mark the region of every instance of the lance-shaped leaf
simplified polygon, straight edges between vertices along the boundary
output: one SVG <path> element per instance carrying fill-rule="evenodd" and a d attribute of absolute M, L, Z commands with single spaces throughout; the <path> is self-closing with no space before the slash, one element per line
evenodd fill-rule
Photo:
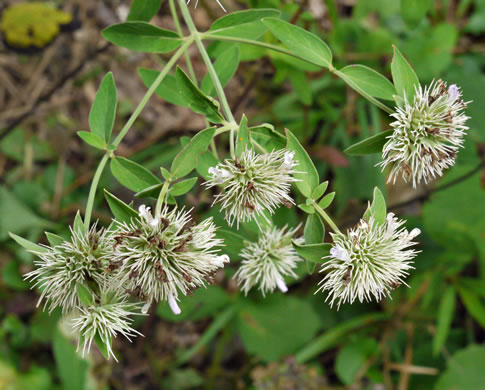
<path fill-rule="evenodd" d="M 364 93 L 376 98 L 393 101 L 396 94 L 396 90 L 391 82 L 384 76 L 372 69 L 360 64 L 355 64 L 347 66 L 340 70 L 341 74 L 345 75 L 345 80 L 349 85 L 360 93 L 364 92 Z"/>
<path fill-rule="evenodd" d="M 327 243 L 321 243 L 305 245 L 300 245 L 292 241 L 293 246 L 297 253 L 304 259 L 313 263 L 322 263 L 326 261 L 323 257 L 329 256 L 332 245 Z"/>
<path fill-rule="evenodd" d="M 332 53 L 327 44 L 314 34 L 303 29 L 297 26 L 282 20 L 273 18 L 266 18 L 262 21 L 270 30 L 284 45 L 304 59 L 315 64 L 328 68 L 332 66 Z"/>
<path fill-rule="evenodd" d="M 318 204 L 320 208 L 325 209 L 330 206 L 330 205 L 333 201 L 335 197 L 335 192 L 331 192 L 321 199 L 319 203 Z"/>
<path fill-rule="evenodd" d="M 145 22 L 135 21 L 137 22 L 127 22 L 110 26 L 103 30 L 102 34 L 104 38 L 118 46 L 141 52 L 164 53 L 169 52 L 179 47 L 183 41 L 179 35 L 172 31 L 160 28 Z"/>
<path fill-rule="evenodd" d="M 110 71 L 104 78 L 98 90 L 89 115 L 89 123 L 91 132 L 97 136 L 106 143 L 109 143 L 116 113 L 117 103 L 117 92 L 113 76 Z M 85 142 L 89 142 L 85 138 Z"/>
<path fill-rule="evenodd" d="M 306 197 L 310 197 L 313 190 L 319 183 L 319 178 L 318 173 L 311 159 L 296 137 L 292 134 L 290 130 L 286 129 L 287 141 L 287 149 L 295 152 L 294 160 L 298 163 L 297 164 L 294 169 L 298 172 L 293 175 L 298 180 L 295 184 L 301 193 Z"/>
<path fill-rule="evenodd" d="M 60 236 L 53 233 L 47 232 L 45 232 L 47 238 L 51 247 L 53 247 L 62 244 L 65 240 L 64 238 Z"/>
<path fill-rule="evenodd" d="M 318 200 L 325 192 L 328 186 L 328 181 L 325 181 L 314 188 L 311 194 L 311 198 L 314 200 Z"/>
<path fill-rule="evenodd" d="M 197 181 L 197 177 L 193 177 L 185 180 L 182 180 L 172 185 L 169 190 L 169 195 L 175 196 L 179 196 L 184 194 L 191 190 Z"/>
<path fill-rule="evenodd" d="M 159 179 L 144 167 L 134 162 L 123 157 L 114 157 L 111 162 L 111 170 L 116 179 L 124 186 L 133 191 L 138 192 L 148 187 L 161 183 L 160 179 Z"/>
<path fill-rule="evenodd" d="M 215 133 L 216 129 L 215 127 L 211 127 L 197 133 L 173 160 L 171 167 L 171 174 L 174 179 L 180 178 L 187 175 L 196 167 L 198 158 L 202 153 L 206 151 Z"/>
<path fill-rule="evenodd" d="M 409 102 L 413 101 L 415 93 L 415 88 L 419 87 L 419 80 L 415 72 L 411 66 L 401 53 L 396 46 L 393 45 L 394 53 L 393 58 L 391 64 L 391 71 L 394 83 L 398 96 L 402 97 L 402 98 L 406 97 Z"/>
<path fill-rule="evenodd" d="M 177 80 L 174 76 L 170 75 L 166 75 L 164 79 L 160 85 L 155 89 L 155 93 L 160 97 L 169 103 L 185 107 L 188 107 L 189 103 L 185 99 L 178 87 Z M 150 88 L 160 72 L 156 70 L 152 69 L 144 68 L 138 68 L 138 73 L 144 84 L 148 88 Z"/>
<path fill-rule="evenodd" d="M 180 67 L 177 67 L 176 75 L 178 88 L 181 94 L 187 102 L 189 107 L 195 112 L 204 115 L 210 122 L 219 124 L 224 122 L 224 119 L 219 111 L 219 102 L 216 100 L 204 94 L 192 81 Z"/>
<path fill-rule="evenodd" d="M 133 0 L 130 9 L 129 13 L 127 17 L 127 21 L 140 21 L 149 22 L 153 17 L 159 11 L 162 1 L 163 0 Z"/>
<path fill-rule="evenodd" d="M 104 190 L 105 196 L 111 211 L 117 221 L 122 222 L 130 222 L 132 218 L 138 218 L 138 213 L 132 208 L 127 204 L 106 190 Z"/>
<path fill-rule="evenodd" d="M 262 23 L 261 19 L 268 17 L 279 17 L 280 13 L 279 11 L 272 9 L 251 9 L 242 11 L 231 13 L 222 17 L 214 22 L 211 26 L 207 34 L 211 35 L 231 37 L 254 40 L 258 39 L 267 31 L 267 27 Z"/>
<path fill-rule="evenodd" d="M 46 252 L 48 250 L 46 248 L 36 244 L 17 235 L 12 233 L 9 233 L 10 237 L 14 240 L 26 250 L 35 252 L 42 253 Z"/>
<path fill-rule="evenodd" d="M 393 134 L 393 130 L 388 130 L 379 133 L 373 136 L 367 138 L 352 145 L 345 150 L 345 153 L 352 155 L 364 155 L 368 154 L 381 153 L 386 142 L 389 137 Z"/>
<path fill-rule="evenodd" d="M 433 339 L 433 355 L 437 356 L 446 342 L 449 332 L 455 311 L 456 301 L 456 293 L 455 289 L 451 286 L 449 286 L 444 293 L 441 299 L 438 312 L 437 323 L 436 328 L 436 332 Z"/>
<path fill-rule="evenodd" d="M 237 138 L 236 150 L 235 152 L 237 157 L 238 157 L 245 151 L 250 148 L 250 133 L 247 124 L 247 119 L 245 115 L 243 114 L 239 127 Z"/>
<path fill-rule="evenodd" d="M 106 145 L 105 141 L 97 135 L 91 132 L 83 131 L 76 132 L 80 138 L 89 145 L 93 147 L 98 149 L 103 150 L 105 149 Z"/>
<path fill-rule="evenodd" d="M 385 200 L 384 196 L 378 187 L 375 187 L 374 192 L 372 204 L 368 208 L 364 214 L 362 219 L 368 220 L 372 216 L 378 224 L 382 224 L 386 221 L 387 209 Z"/>
<path fill-rule="evenodd" d="M 94 302 L 93 296 L 91 292 L 88 287 L 83 284 L 78 282 L 76 286 L 77 296 L 78 294 L 79 299 L 83 305 L 88 306 L 92 305 Z"/>
<path fill-rule="evenodd" d="M 315 214 L 309 214 L 307 218 L 304 229 L 304 234 L 305 244 L 308 245 L 315 244 L 319 244 L 323 242 L 325 231 L 324 225 L 320 219 L 319 215 Z"/>

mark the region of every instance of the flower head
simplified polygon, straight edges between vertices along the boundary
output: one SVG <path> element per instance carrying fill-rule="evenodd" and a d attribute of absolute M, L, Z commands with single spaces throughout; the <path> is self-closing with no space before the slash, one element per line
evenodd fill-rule
<path fill-rule="evenodd" d="M 265 230 L 261 232 L 258 242 L 249 243 L 241 252 L 242 262 L 234 277 L 243 291 L 247 294 L 252 287 L 257 286 L 264 296 L 268 292 L 273 292 L 277 286 L 284 293 L 288 290 L 284 280 L 286 276 L 296 277 L 294 270 L 301 258 L 297 254 L 292 245 L 292 239 L 298 227 L 290 230 L 285 227 L 281 229 L 274 227 Z M 297 238 L 293 240 L 298 243 L 303 243 L 303 238 Z"/>
<path fill-rule="evenodd" d="M 38 286 L 42 291 L 39 303 L 44 299 L 49 307 L 50 312 L 58 306 L 62 307 L 63 313 L 67 313 L 80 306 L 80 302 L 76 290 L 77 283 L 83 283 L 88 280 L 94 281 L 99 284 L 104 282 L 106 275 L 105 269 L 112 254 L 113 239 L 104 228 L 98 230 L 95 223 L 89 230 L 85 231 L 71 229 L 71 239 L 53 247 L 45 246 L 46 251 L 34 253 L 39 257 L 33 263 L 38 267 L 26 275 L 26 279 L 35 281 L 34 286 Z"/>
<path fill-rule="evenodd" d="M 357 297 L 360 302 L 371 300 L 373 295 L 378 301 L 384 297 L 390 295 L 390 291 L 404 283 L 403 279 L 407 276 L 408 270 L 413 268 L 410 264 L 418 252 L 409 248 L 417 243 L 412 241 L 420 232 L 418 228 L 409 232 L 402 226 L 405 221 L 399 221 L 393 213 L 389 213 L 384 223 L 380 224 L 375 221 L 374 217 L 370 217 L 369 221 L 362 219 L 357 226 L 349 230 L 346 235 L 340 234 L 332 234 L 334 244 L 327 258 L 327 262 L 323 264 L 320 272 L 328 272 L 321 281 L 319 291 L 328 291 L 331 306 L 336 300 L 338 305 L 348 302 L 352 303 Z"/>
<path fill-rule="evenodd" d="M 452 166 L 455 160 L 458 149 L 463 146 L 463 138 L 468 127 L 464 125 L 469 118 L 462 112 L 468 105 L 461 98 L 461 91 L 455 84 L 448 86 L 440 80 L 425 87 L 419 86 L 412 102 L 405 99 L 403 107 L 398 107 L 395 113 L 390 115 L 396 119 L 391 125 L 394 131 L 383 148 L 383 161 L 378 165 L 391 168 L 388 180 L 395 182 L 397 176 L 401 175 L 405 181 L 412 180 L 414 188 L 422 180 L 426 183 L 431 178 L 442 176 L 444 170 Z"/>
<path fill-rule="evenodd" d="M 90 350 L 93 339 L 98 336 L 107 348 L 108 356 L 112 356 L 116 359 L 111 347 L 112 339 L 120 334 L 129 339 L 142 334 L 131 327 L 133 320 L 132 316 L 140 315 L 140 303 L 136 304 L 128 302 L 128 294 L 119 294 L 119 290 L 114 292 L 105 291 L 103 295 L 109 297 L 109 302 L 101 302 L 101 305 L 97 306 L 80 307 L 78 312 L 71 322 L 73 328 L 80 333 L 80 339 L 78 347 L 82 344 L 82 352 L 83 356 Z"/>
<path fill-rule="evenodd" d="M 215 197 L 214 203 L 220 203 L 226 219 L 231 227 L 235 220 L 239 228 L 239 222 L 249 222 L 255 215 L 264 217 L 266 209 L 271 215 L 282 203 L 290 206 L 294 203 L 289 194 L 291 185 L 296 179 L 292 176 L 296 163 L 293 159 L 294 153 L 286 150 L 280 150 L 264 154 L 257 154 L 252 150 L 246 150 L 239 158 L 227 160 L 208 170 L 212 178 L 205 183 L 208 188 L 218 185 L 223 186 L 223 191 Z"/>
<path fill-rule="evenodd" d="M 140 207 L 140 216 L 129 223 L 117 223 L 118 227 L 114 237 L 116 241 L 114 257 L 111 264 L 117 280 L 131 292 L 147 302 L 144 308 L 145 312 L 153 300 L 162 301 L 167 301 L 176 315 L 180 313 L 177 303 L 178 293 L 186 295 L 207 282 L 211 282 L 215 272 L 230 260 L 228 256 L 218 256 L 216 247 L 222 244 L 222 240 L 215 238 L 216 228 L 210 217 L 199 224 L 192 222 L 189 212 L 165 206 L 158 217 L 152 217 L 149 208 Z"/>

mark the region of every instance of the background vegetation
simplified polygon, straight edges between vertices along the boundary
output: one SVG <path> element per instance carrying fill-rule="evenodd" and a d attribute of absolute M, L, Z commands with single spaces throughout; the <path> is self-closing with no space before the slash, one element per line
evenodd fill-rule
<path fill-rule="evenodd" d="M 8 6 L 20 2 L 10 1 L 1 4 L 0 86 L 0 389 L 268 389 L 346 389 L 485 390 L 485 305 L 485 141 L 483 99 L 485 95 L 485 2 L 478 0 L 320 0 L 282 1 L 276 0 L 224 1 L 228 12 L 255 6 L 281 9 L 284 18 L 321 36 L 331 46 L 338 68 L 358 61 L 388 75 L 393 43 L 412 63 L 422 83 L 438 77 L 462 87 L 465 100 L 473 100 L 468 109 L 470 131 L 456 164 L 441 181 L 415 189 L 402 183 L 387 189 L 388 208 L 422 231 L 420 253 L 408 282 L 411 287 L 395 289 L 392 300 L 330 309 L 323 294 L 313 295 L 320 277 L 316 271 L 308 277 L 303 263 L 301 276 L 285 297 L 278 292 L 264 299 L 256 292 L 244 298 L 231 279 L 235 265 L 217 275 L 217 285 L 198 290 L 193 297 L 181 300 L 182 315 L 175 317 L 163 303 L 136 327 L 146 336 L 131 343 L 118 338 L 113 345 L 121 362 L 105 361 L 96 350 L 84 360 L 75 353 L 74 336 L 58 321 L 60 313 L 49 315 L 36 306 L 38 296 L 21 277 L 32 268 L 33 257 L 8 238 L 9 231 L 44 243 L 43 229 L 65 236 L 77 210 L 85 207 L 89 183 L 100 155 L 81 141 L 75 131 L 88 129 L 88 113 L 102 76 L 111 69 L 117 82 L 120 104 L 114 131 L 118 131 L 146 90 L 138 74 L 140 68 L 159 69 L 168 57 L 130 52 L 107 44 L 99 31 L 126 18 L 131 4 L 127 1 L 64 0 L 56 3 L 66 14 L 43 15 L 27 10 L 6 20 Z M 385 191 L 385 177 L 375 165 L 380 156 L 348 157 L 341 151 L 360 139 L 388 128 L 389 118 L 330 74 L 277 53 L 242 45 L 229 56 L 219 56 L 221 48 L 214 44 L 208 48 L 215 59 L 240 68 L 225 90 L 237 120 L 244 113 L 255 123 L 268 121 L 279 130 L 290 128 L 308 150 L 323 178 L 337 195 L 330 209 L 342 228 L 352 227 L 362 214 L 376 184 Z M 165 103 L 176 98 L 159 91 L 165 100 L 154 96 L 118 150 L 120 154 L 154 170 L 169 165 L 186 137 L 204 127 L 203 119 L 188 109 Z M 186 203 L 194 207 L 199 219 L 212 215 L 222 227 L 226 223 L 210 205 L 211 193 L 198 186 L 186 196 Z M 193 15 L 201 31 L 224 12 L 212 0 L 201 0 Z M 128 201 L 133 195 L 106 170 L 100 186 Z M 277 224 L 297 225 L 299 210 L 283 208 L 274 217 Z M 96 202 L 94 218 L 107 225 L 111 217 L 101 192 Z M 175 30 L 166 1 L 151 22 Z M 228 246 L 235 264 L 242 243 L 234 238 Z M 206 67 L 194 56 L 194 69 L 202 80 Z M 242 236 L 251 237 L 252 231 L 241 231 Z"/>

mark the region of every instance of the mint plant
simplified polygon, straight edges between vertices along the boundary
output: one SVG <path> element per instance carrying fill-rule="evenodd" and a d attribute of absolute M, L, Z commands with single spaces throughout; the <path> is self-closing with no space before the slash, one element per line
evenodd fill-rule
<path fill-rule="evenodd" d="M 117 114 L 117 90 L 113 74 L 108 72 L 100 85 L 89 116 L 90 131 L 80 131 L 79 135 L 86 143 L 104 153 L 92 180 L 84 218 L 78 214 L 71 229 L 70 241 L 47 232 L 49 246 L 36 244 L 12 234 L 17 242 L 38 257 L 35 270 L 26 275 L 41 292 L 41 299 L 49 310 L 60 307 L 80 334 L 79 344 L 84 352 L 89 350 L 93 340 L 106 358 L 113 356 L 112 339 L 120 334 L 130 338 L 139 333 L 132 328 L 133 316 L 147 314 L 153 302 L 165 302 L 175 315 L 181 314 L 180 297 L 193 294 L 198 288 L 214 283 L 216 271 L 226 266 L 235 249 L 243 240 L 236 231 L 223 231 L 212 218 L 194 221 L 188 208 L 177 199 L 190 191 L 199 179 L 192 175 L 194 170 L 204 178 L 203 188 L 216 190 L 212 205 L 218 205 L 229 225 L 241 229 L 253 226 L 259 237 L 238 252 L 243 260 L 235 274 L 235 279 L 244 293 L 255 287 L 265 295 L 278 289 L 285 293 L 299 263 L 304 260 L 310 274 L 318 265 L 323 276 L 318 291 L 327 292 L 330 305 L 383 299 L 404 283 L 418 250 L 412 249 L 420 229 L 406 230 L 404 222 L 388 211 L 381 191 L 376 187 L 373 201 L 355 227 L 343 233 L 327 211 L 336 193 L 325 194 L 329 183 L 321 181 L 314 163 L 291 129 L 276 129 L 272 123 L 254 123 L 250 117 L 235 118 L 224 91 L 237 66 L 236 56 L 223 57 L 213 63 L 205 46 L 208 41 L 223 42 L 229 52 L 238 44 L 247 44 L 273 51 L 323 69 L 333 74 L 395 120 L 389 129 L 347 148 L 348 154 L 382 153 L 381 166 L 388 171 L 392 183 L 400 175 L 416 184 L 439 176 L 453 164 L 467 130 L 466 105 L 457 86 L 438 81 L 423 87 L 405 57 L 395 48 L 391 66 L 393 82 L 372 69 L 358 63 L 338 69 L 334 66 L 332 50 L 317 35 L 281 19 L 278 9 L 256 9 L 230 13 L 215 21 L 206 32 L 198 32 L 185 0 L 170 0 L 170 7 L 177 31 L 167 30 L 146 22 L 152 18 L 139 9 L 141 2 L 135 2 L 132 11 L 139 18 L 105 28 L 102 36 L 117 46 L 140 52 L 173 53 L 161 70 L 140 70 L 140 75 L 148 89 L 120 132 L 111 134 Z M 118 147 L 154 93 L 161 95 L 169 102 L 187 107 L 204 117 L 206 127 L 184 142 L 182 149 L 171 162 L 170 169 L 161 168 L 158 176 L 136 162 L 117 155 Z M 101 175 L 109 161 L 112 175 L 137 197 L 155 200 L 136 209 L 105 190 L 105 198 L 114 216 L 110 227 L 100 228 L 91 218 Z M 305 215 L 303 236 L 296 230 L 274 225 L 272 216 L 279 207 L 292 207 L 296 203 Z M 207 78 L 198 81 L 187 52 L 195 44 L 207 69 Z M 213 332 L 223 327 L 236 310 L 232 308 L 214 322 Z M 299 362 L 305 362 L 312 354 L 311 350 L 298 355 Z M 276 44 L 261 40 L 262 34 L 271 34 Z M 177 65 L 183 55 L 186 59 L 187 72 Z M 179 11 L 189 34 L 183 35 Z M 325 224 L 333 231 L 327 236 Z"/>

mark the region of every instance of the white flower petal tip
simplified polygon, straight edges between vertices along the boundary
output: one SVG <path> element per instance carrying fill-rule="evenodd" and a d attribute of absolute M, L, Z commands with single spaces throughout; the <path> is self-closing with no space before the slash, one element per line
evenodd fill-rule
<path fill-rule="evenodd" d="M 178 315 L 181 314 L 181 310 L 173 294 L 170 294 L 168 297 L 168 303 L 174 315 Z"/>
<path fill-rule="evenodd" d="M 421 182 L 427 183 L 431 180 L 442 176 L 447 169 L 454 165 L 458 151 L 464 144 L 464 138 L 468 129 L 466 123 L 469 118 L 464 112 L 469 102 L 463 102 L 461 90 L 457 85 L 453 84 L 448 87 L 441 79 L 424 87 L 420 85 L 416 89 L 415 95 L 411 102 L 404 98 L 404 104 L 400 107 L 396 107 L 395 111 L 391 116 L 396 120 L 390 124 L 394 131 L 388 138 L 382 150 L 382 162 L 378 164 L 384 171 L 386 167 L 390 168 L 388 182 L 394 183 L 400 175 L 404 181 L 411 181 L 414 188 Z"/>
<path fill-rule="evenodd" d="M 276 280 L 277 287 L 279 288 L 282 293 L 286 293 L 288 290 L 288 288 L 283 280 L 283 279 L 280 278 Z"/>
<path fill-rule="evenodd" d="M 151 302 L 148 302 L 144 304 L 141 311 L 143 315 L 144 314 L 147 314 L 150 308 L 151 304 Z"/>
<path fill-rule="evenodd" d="M 149 222 L 150 226 L 155 227 L 157 227 L 159 223 L 159 219 L 158 218 L 154 218 Z"/>
<path fill-rule="evenodd" d="M 213 266 L 214 265 L 219 268 L 224 268 L 225 263 L 229 263 L 230 261 L 230 259 L 228 255 L 220 255 L 222 256 L 218 256 L 213 262 Z"/>

